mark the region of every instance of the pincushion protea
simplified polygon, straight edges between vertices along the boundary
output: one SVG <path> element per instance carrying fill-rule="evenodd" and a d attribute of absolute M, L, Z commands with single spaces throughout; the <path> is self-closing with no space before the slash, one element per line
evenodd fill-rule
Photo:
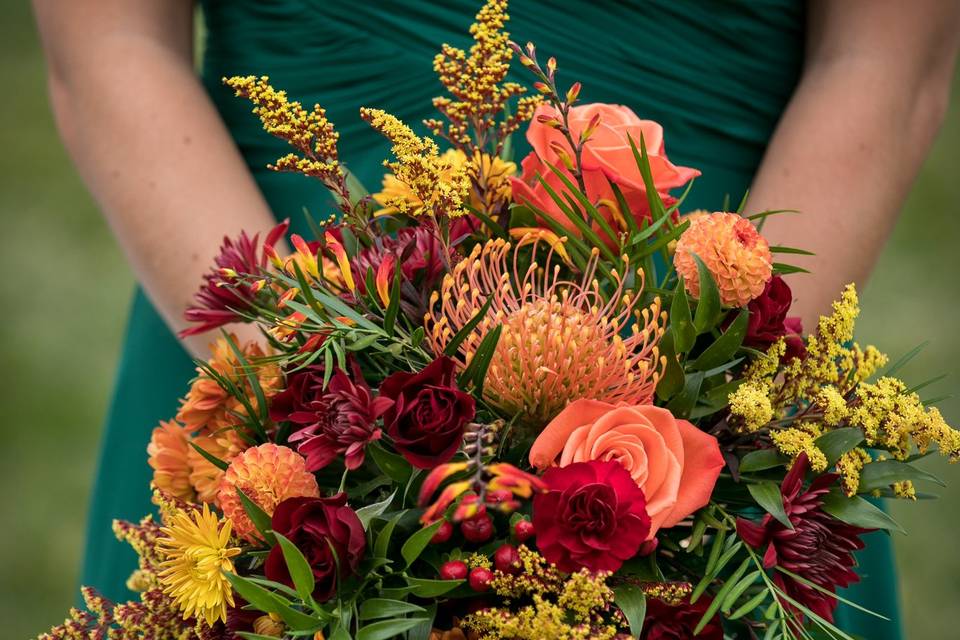
<path fill-rule="evenodd" d="M 488 402 L 508 415 L 518 415 L 527 426 L 540 427 L 558 414 L 569 402 L 582 398 L 637 404 L 650 402 L 666 359 L 659 355 L 657 343 L 663 333 L 666 314 L 661 312 L 659 298 L 648 308 L 638 309 L 639 299 L 636 293 L 625 291 L 623 278 L 615 273 L 616 288 L 608 297 L 603 295 L 595 278 L 598 258 L 595 252 L 579 284 L 560 278 L 560 265 L 553 263 L 553 250 L 549 251 L 542 269 L 535 259 L 524 273 L 519 273 L 518 258 L 510 243 L 498 238 L 478 246 L 445 277 L 440 293 L 434 293 L 426 320 L 427 336 L 435 353 L 441 353 L 460 329 L 476 316 L 489 298 L 491 303 L 487 313 L 459 347 L 460 363 L 467 366 L 487 332 L 499 325 L 504 327 L 487 372 L 483 393 Z M 637 272 L 642 288 L 643 271 Z M 532 254 L 536 256 L 538 245 L 535 241 Z"/>
<path fill-rule="evenodd" d="M 233 460 L 221 479 L 218 497 L 218 502 L 225 516 L 233 521 L 235 534 L 252 540 L 256 530 L 246 513 L 238 493 L 239 488 L 268 515 L 272 515 L 277 505 L 285 499 L 293 497 L 319 497 L 319 490 L 315 477 L 306 470 L 304 458 L 289 448 L 269 443 L 247 449 Z"/>
<path fill-rule="evenodd" d="M 742 307 L 763 293 L 766 284 L 772 276 L 772 256 L 767 240 L 763 238 L 749 220 L 734 213 L 701 213 L 689 215 L 690 227 L 678 238 L 674 260 L 674 265 L 678 273 L 684 280 L 686 288 L 692 297 L 697 298 L 700 292 L 698 269 L 694 254 L 701 259 L 717 283 L 722 304 L 734 307 Z"/>

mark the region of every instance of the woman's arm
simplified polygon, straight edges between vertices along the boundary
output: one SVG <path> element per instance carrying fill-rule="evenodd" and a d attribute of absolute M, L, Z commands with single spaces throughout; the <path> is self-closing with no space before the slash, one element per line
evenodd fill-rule
<path fill-rule="evenodd" d="M 65 144 L 85 182 L 99 204 L 140 281 L 169 326 L 176 331 L 186 326 L 182 316 L 225 234 L 234 235 L 240 230 L 265 231 L 273 225 L 271 213 L 193 70 L 193 2 L 185 0 L 34 0 L 34 7 L 48 61 L 49 88 L 54 115 Z M 196 354 L 205 353 L 210 336 L 199 336 L 185 345 Z M 252 326 L 239 329 L 252 337 Z"/>
<path fill-rule="evenodd" d="M 790 256 L 791 261 L 814 272 L 789 277 L 796 301 L 794 308 L 809 330 L 849 281 L 863 286 L 893 226 L 903 202 L 945 115 L 960 36 L 960 3 L 956 0 L 915 0 L 907 5 L 899 0 L 817 0 L 809 3 L 807 50 L 803 74 L 795 94 L 778 127 L 753 185 L 748 205 L 750 211 L 790 208 L 802 212 L 769 217 L 763 232 L 772 243 L 815 250 L 815 257 Z"/>

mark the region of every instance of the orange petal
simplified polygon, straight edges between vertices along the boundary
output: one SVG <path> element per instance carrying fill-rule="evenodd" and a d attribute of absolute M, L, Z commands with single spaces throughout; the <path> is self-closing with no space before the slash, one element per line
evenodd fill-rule
<path fill-rule="evenodd" d="M 329 231 L 325 235 L 328 248 L 334 255 L 338 264 L 344 282 L 351 292 L 356 291 L 356 286 L 353 277 L 349 259 L 343 246 Z"/>

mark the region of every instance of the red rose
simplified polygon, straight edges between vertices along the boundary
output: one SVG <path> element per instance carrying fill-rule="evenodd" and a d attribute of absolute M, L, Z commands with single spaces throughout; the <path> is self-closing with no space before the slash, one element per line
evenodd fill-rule
<path fill-rule="evenodd" d="M 321 602 L 329 600 L 336 592 L 338 572 L 342 580 L 355 573 L 366 548 L 366 537 L 363 526 L 355 512 L 346 505 L 346 494 L 341 493 L 331 497 L 322 498 L 302 497 L 288 498 L 277 506 L 272 517 L 272 529 L 286 537 L 300 550 L 312 568 L 316 583 L 314 597 Z M 265 574 L 268 579 L 293 586 L 280 546 L 276 545 L 271 550 L 265 562 Z"/>
<path fill-rule="evenodd" d="M 617 461 L 589 461 L 549 469 L 542 477 L 549 491 L 535 495 L 533 503 L 533 524 L 537 534 L 537 546 L 546 560 L 555 564 L 561 571 L 572 572 L 585 568 L 593 572 L 618 570 L 625 561 L 635 556 L 649 533 L 650 523 L 643 492 L 625 468 Z"/>
<path fill-rule="evenodd" d="M 676 606 L 671 606 L 659 600 L 652 598 L 647 599 L 646 615 L 641 640 L 687 640 L 694 637 L 693 631 L 712 602 L 711 598 L 703 595 L 693 606 L 687 602 L 683 602 Z M 723 640 L 723 628 L 715 615 L 696 637 L 699 640 Z"/>
<path fill-rule="evenodd" d="M 748 328 L 743 344 L 760 350 L 766 350 L 781 337 L 785 337 L 787 349 L 784 358 L 789 359 L 802 356 L 804 352 L 804 344 L 801 337 L 802 327 L 800 318 L 786 316 L 792 304 L 792 291 L 782 277 L 775 275 L 767 283 L 763 292 L 748 304 L 749 314 Z"/>
<path fill-rule="evenodd" d="M 396 449 L 413 465 L 419 468 L 430 468 L 447 461 L 452 457 L 461 443 L 465 427 L 475 414 L 475 403 L 473 397 L 459 389 L 455 382 L 455 362 L 451 359 L 442 355 L 418 373 L 397 372 L 388 377 L 380 386 L 380 396 L 393 400 L 395 404 L 384 413 L 384 425 Z"/>

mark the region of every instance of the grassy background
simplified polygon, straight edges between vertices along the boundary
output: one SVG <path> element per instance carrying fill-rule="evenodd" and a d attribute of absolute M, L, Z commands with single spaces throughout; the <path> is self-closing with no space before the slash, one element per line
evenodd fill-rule
<path fill-rule="evenodd" d="M 48 107 L 43 78 L 44 66 L 26 3 L 10 3 L 0 30 L 0 70 L 8 94 L 0 104 L 0 230 L 0 294 L 5 311 L 0 327 L 0 406 L 3 410 L 0 468 L 7 487 L 0 502 L 0 617 L 5 638 L 26 638 L 61 620 L 73 601 L 85 516 L 100 432 L 132 285 L 132 277 L 99 214 L 73 170 L 57 138 Z M 916 345 L 922 335 L 932 343 L 903 373 L 914 383 L 943 372 L 951 375 L 929 394 L 949 394 L 960 373 L 960 333 L 955 331 L 960 267 L 960 186 L 955 167 L 960 158 L 960 91 L 955 90 L 954 104 L 941 135 L 915 187 L 902 219 L 863 298 L 864 316 L 859 333 L 862 342 L 874 342 L 895 357 Z M 949 468 L 937 459 L 925 464 L 953 485 L 940 501 L 894 505 L 893 512 L 911 533 L 896 537 L 909 639 L 956 637 L 955 605 L 960 597 L 960 556 L 954 545 L 960 520 L 960 467 Z M 960 424 L 960 398 L 951 398 L 940 405 L 948 419 Z"/>

